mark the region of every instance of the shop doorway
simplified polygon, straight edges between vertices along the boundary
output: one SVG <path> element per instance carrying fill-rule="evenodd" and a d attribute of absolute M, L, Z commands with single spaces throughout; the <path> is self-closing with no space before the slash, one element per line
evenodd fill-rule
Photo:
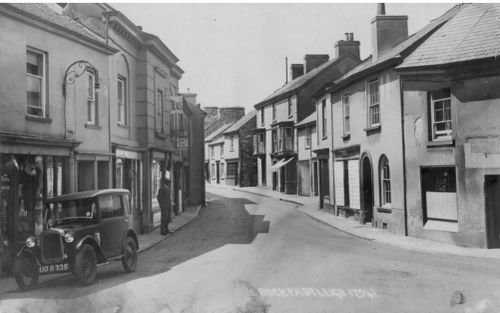
<path fill-rule="evenodd" d="M 485 177 L 484 194 L 485 192 L 486 224 L 487 244 L 487 248 L 500 248 L 500 175 L 486 175 Z"/>
<path fill-rule="evenodd" d="M 373 193 L 372 170 L 372 166 L 369 158 L 366 155 L 362 160 L 362 170 L 361 174 L 362 184 L 361 182 L 362 188 L 362 193 L 363 197 L 362 204 L 362 214 L 361 223 L 372 223 L 373 219 Z"/>

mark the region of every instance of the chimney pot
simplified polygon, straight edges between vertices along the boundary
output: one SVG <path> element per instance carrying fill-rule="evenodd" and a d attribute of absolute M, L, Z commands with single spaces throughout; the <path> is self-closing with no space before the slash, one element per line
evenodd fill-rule
<path fill-rule="evenodd" d="M 354 56 L 358 58 L 360 58 L 360 42 L 354 40 L 354 36 L 353 33 L 347 32 L 349 33 L 345 33 L 346 37 L 346 40 L 339 40 L 339 41 L 335 43 L 335 57 L 338 58 L 343 55 L 347 53 L 349 53 Z"/>

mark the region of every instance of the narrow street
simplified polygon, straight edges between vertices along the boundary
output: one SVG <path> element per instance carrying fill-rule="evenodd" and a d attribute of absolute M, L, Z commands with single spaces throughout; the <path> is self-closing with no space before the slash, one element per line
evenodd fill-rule
<path fill-rule="evenodd" d="M 140 255 L 137 272 L 126 275 L 118 262 L 99 267 L 97 283 L 83 288 L 69 275 L 42 285 L 39 289 L 24 294 L 14 290 L 0 296 L 0 312 L 182 312 L 186 313 L 233 312 L 491 312 L 477 310 L 481 303 L 490 304 L 500 298 L 500 269 L 494 260 L 459 257 L 440 254 L 429 254 L 400 249 L 351 236 L 312 219 L 296 210 L 294 204 L 260 196 L 226 189 L 210 188 L 208 206 L 201 211 L 200 217 L 165 241 Z M 450 300 L 455 289 L 464 293 L 466 303 L 451 307 Z"/>

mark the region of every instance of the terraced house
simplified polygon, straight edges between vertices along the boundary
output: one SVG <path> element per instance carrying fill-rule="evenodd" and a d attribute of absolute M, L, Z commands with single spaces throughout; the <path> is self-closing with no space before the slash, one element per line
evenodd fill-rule
<path fill-rule="evenodd" d="M 159 224 L 159 210 L 155 204 L 158 182 L 161 177 L 171 175 L 176 185 L 172 164 L 178 153 L 172 142 L 170 131 L 170 113 L 172 109 L 172 97 L 178 95 L 178 84 L 183 72 L 177 64 L 178 59 L 159 38 L 144 31 L 111 6 L 104 4 L 71 4 L 66 5 L 44 4 L 0 4 L 0 44 L 2 52 L 2 73 L 0 77 L 0 97 L 5 100 L 0 108 L 0 167 L 2 186 L 0 197 L 1 232 L 3 237 L 21 241 L 31 234 L 41 231 L 41 209 L 44 201 L 49 197 L 69 192 L 116 187 L 130 189 L 136 231 L 149 232 Z M 198 177 L 203 178 L 202 172 L 198 170 Z M 202 158 L 198 167 L 204 166 Z M 202 118 L 196 122 L 203 124 Z"/>
<path fill-rule="evenodd" d="M 456 6 L 411 36 L 407 35 L 407 17 L 386 15 L 384 6 L 379 4 L 377 16 L 372 20 L 372 55 L 341 77 L 324 86 L 316 95 L 319 121 L 326 121 L 328 135 L 333 139 L 319 143 L 321 147 L 331 149 L 331 161 L 329 165 L 331 197 L 325 199 L 325 208 L 337 215 L 353 216 L 362 222 L 396 233 L 477 247 L 497 246 L 496 203 L 497 173 L 490 157 L 488 161 L 484 154 L 496 155 L 496 128 L 492 124 L 496 113 L 491 106 L 497 99 L 497 62 L 495 58 L 498 41 L 485 42 L 499 29 L 492 21 L 497 18 L 498 4 L 465 4 Z"/>
<path fill-rule="evenodd" d="M 254 105 L 255 109 L 258 111 L 255 132 L 258 179 L 258 184 L 277 191 L 290 194 L 298 194 L 298 181 L 310 180 L 310 169 L 305 168 L 305 171 L 297 171 L 297 133 L 294 125 L 312 114 L 316 109 L 312 94 L 330 79 L 339 77 L 353 67 L 359 63 L 359 44 L 356 51 L 356 44 L 352 39 L 346 44 L 337 45 L 336 57 L 330 60 L 328 55 L 305 55 L 304 64 L 291 64 L 292 80 L 274 92 L 264 100 Z"/>

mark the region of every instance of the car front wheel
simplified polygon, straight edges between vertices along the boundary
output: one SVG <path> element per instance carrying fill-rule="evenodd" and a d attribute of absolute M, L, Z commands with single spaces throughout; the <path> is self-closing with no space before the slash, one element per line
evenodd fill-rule
<path fill-rule="evenodd" d="M 136 270 L 137 264 L 137 257 L 138 253 L 137 252 L 137 247 L 134 240 L 130 237 L 128 237 L 125 243 L 124 252 L 122 259 L 121 259 L 124 270 L 128 273 L 133 272 Z"/>
<path fill-rule="evenodd" d="M 84 286 L 90 285 L 95 281 L 97 273 L 97 260 L 95 252 L 93 247 L 88 244 L 84 244 L 80 250 L 77 253 L 75 257 L 75 270 L 74 268 L 75 275 L 80 283 Z"/>
<path fill-rule="evenodd" d="M 30 290 L 35 288 L 38 284 L 39 273 L 38 270 L 38 265 L 35 258 L 32 254 L 27 252 L 23 252 L 20 256 L 16 258 L 15 263 L 15 275 L 16 281 L 20 289 L 24 291 Z"/>

